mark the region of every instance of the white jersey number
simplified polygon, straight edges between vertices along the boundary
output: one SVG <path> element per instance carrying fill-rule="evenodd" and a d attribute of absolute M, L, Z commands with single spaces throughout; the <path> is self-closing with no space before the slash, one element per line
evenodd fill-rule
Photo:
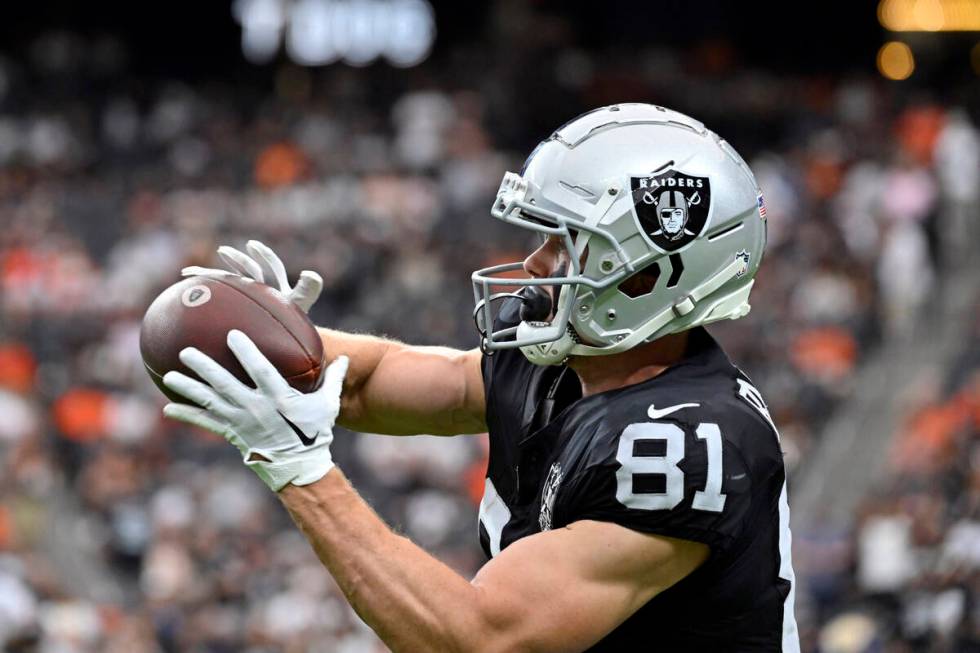
<path fill-rule="evenodd" d="M 625 429 L 620 438 L 616 459 L 622 465 L 616 473 L 617 485 L 616 499 L 628 508 L 650 510 L 671 510 L 684 499 L 684 474 L 677 464 L 685 457 L 685 435 L 682 429 L 675 424 L 654 422 L 632 424 Z M 696 492 L 692 502 L 693 509 L 712 512 L 722 512 L 726 497 L 721 491 L 722 481 L 722 436 L 717 424 L 705 423 L 698 425 L 696 431 L 697 439 L 704 440 L 707 448 L 707 476 L 704 489 Z M 663 492 L 634 492 L 635 475 L 662 474 L 666 480 Z M 664 446 L 663 455 L 637 454 L 636 445 L 643 442 L 663 442 Z"/>

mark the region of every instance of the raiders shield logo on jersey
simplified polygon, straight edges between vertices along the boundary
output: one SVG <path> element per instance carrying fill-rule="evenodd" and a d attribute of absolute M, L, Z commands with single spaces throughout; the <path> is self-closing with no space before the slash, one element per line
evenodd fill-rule
<path fill-rule="evenodd" d="M 561 482 L 563 474 L 560 462 L 555 462 L 551 467 L 543 488 L 541 506 L 539 517 L 539 526 L 542 531 L 546 531 L 551 529 L 553 520 L 553 510 L 558 488 Z"/>
<path fill-rule="evenodd" d="M 644 231 L 660 249 L 671 252 L 680 249 L 702 233 L 707 223 L 711 199 L 710 182 L 707 177 L 696 177 L 672 168 L 658 174 L 640 177 L 631 177 L 631 188 L 636 215 Z"/>

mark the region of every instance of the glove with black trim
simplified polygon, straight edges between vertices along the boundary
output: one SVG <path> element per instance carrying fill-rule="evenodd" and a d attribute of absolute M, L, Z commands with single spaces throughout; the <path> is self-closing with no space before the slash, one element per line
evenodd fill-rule
<path fill-rule="evenodd" d="M 339 414 L 342 386 L 348 365 L 347 356 L 340 356 L 326 369 L 323 383 L 317 391 L 303 393 L 291 387 L 278 371 L 242 331 L 233 330 L 228 333 L 227 344 L 257 387 L 251 389 L 198 349 L 189 346 L 180 352 L 180 360 L 201 378 L 202 382 L 176 371 L 169 372 L 162 378 L 165 386 L 198 405 L 170 403 L 164 407 L 164 416 L 200 427 L 220 435 L 237 447 L 242 454 L 244 463 L 256 473 L 270 489 L 277 492 L 288 484 L 307 485 L 320 479 L 334 467 L 329 447 L 333 438 L 332 429 Z"/>

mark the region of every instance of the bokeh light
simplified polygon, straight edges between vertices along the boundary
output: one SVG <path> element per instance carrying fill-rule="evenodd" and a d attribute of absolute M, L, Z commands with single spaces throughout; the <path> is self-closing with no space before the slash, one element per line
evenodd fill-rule
<path fill-rule="evenodd" d="M 980 31 L 980 3 L 975 0 L 881 0 L 878 7 L 878 18 L 881 25 L 890 31 L 903 32 L 972 31 Z"/>
<path fill-rule="evenodd" d="M 899 81 L 909 78 L 914 71 L 915 67 L 914 57 L 911 50 L 907 44 L 896 41 L 892 41 L 883 45 L 877 54 L 877 66 L 880 73 L 888 79 Z"/>

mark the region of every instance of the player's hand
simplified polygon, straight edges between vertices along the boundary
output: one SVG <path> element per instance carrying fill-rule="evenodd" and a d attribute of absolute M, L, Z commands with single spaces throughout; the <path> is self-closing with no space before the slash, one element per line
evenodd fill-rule
<path fill-rule="evenodd" d="M 247 254 L 227 245 L 220 246 L 216 251 L 229 269 L 208 268 L 197 266 L 190 266 L 182 269 L 182 276 L 219 276 L 231 274 L 243 276 L 276 287 L 285 298 L 299 306 L 304 312 L 308 312 L 321 293 L 323 284 L 322 278 L 318 273 L 308 270 L 302 271 L 296 286 L 290 286 L 284 265 L 279 257 L 267 246 L 258 240 L 249 240 L 246 245 Z"/>
<path fill-rule="evenodd" d="M 248 387 L 200 350 L 188 346 L 180 352 L 179 359 L 206 382 L 201 382 L 175 371 L 168 372 L 162 379 L 168 388 L 197 404 L 169 403 L 164 408 L 164 416 L 207 429 L 224 437 L 241 451 L 245 463 L 275 492 L 288 484 L 307 485 L 320 479 L 334 466 L 329 447 L 333 437 L 332 430 L 339 413 L 342 384 L 349 363 L 346 356 L 339 357 L 327 368 L 321 388 L 311 393 L 302 393 L 292 387 L 244 333 L 233 329 L 228 333 L 227 344 L 256 385 L 256 390 Z"/>

